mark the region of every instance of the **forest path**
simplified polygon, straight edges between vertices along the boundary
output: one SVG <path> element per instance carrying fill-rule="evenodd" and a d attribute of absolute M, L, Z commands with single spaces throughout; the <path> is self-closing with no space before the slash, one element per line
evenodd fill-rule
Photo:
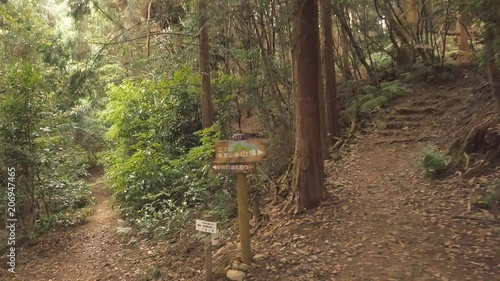
<path fill-rule="evenodd" d="M 442 142 L 452 128 L 450 120 L 457 117 L 454 113 L 443 111 L 451 104 L 460 104 L 465 92 L 470 91 L 449 86 L 419 89 L 410 97 L 404 97 L 396 101 L 374 120 L 371 128 L 356 137 L 355 141 L 345 147 L 336 160 L 326 162 L 327 187 L 331 197 L 319 208 L 290 220 L 274 217 L 277 226 L 266 227 L 256 241 L 272 241 L 259 246 L 261 251 L 269 251 L 273 257 L 267 267 L 270 271 L 256 272 L 254 280 L 305 280 L 366 281 L 370 280 L 390 281 L 402 280 L 443 281 L 480 280 L 489 281 L 500 280 L 500 222 L 494 219 L 488 211 L 468 207 L 470 193 L 480 181 L 489 181 L 500 178 L 500 169 L 484 178 L 469 178 L 456 175 L 440 180 L 433 180 L 423 175 L 418 166 L 418 158 L 423 149 L 430 145 Z M 271 233 L 268 229 L 279 229 Z"/>
<path fill-rule="evenodd" d="M 468 178 L 455 175 L 442 180 L 433 180 L 423 175 L 418 166 L 418 157 L 425 148 L 450 138 L 452 120 L 459 117 L 446 109 L 463 107 L 464 95 L 470 94 L 470 89 L 451 86 L 419 89 L 411 97 L 398 100 L 383 114 L 374 121 L 373 130 L 361 136 L 348 154 L 346 160 L 333 163 L 327 168 L 334 193 L 339 195 L 339 199 L 348 205 L 341 207 L 337 215 L 342 221 L 333 231 L 333 237 L 340 238 L 343 253 L 348 261 L 335 280 L 440 280 L 444 281 L 473 280 L 500 280 L 500 223 L 488 211 L 470 207 L 470 193 L 481 180 L 485 182 L 500 178 L 500 169 L 484 178 Z"/>
<path fill-rule="evenodd" d="M 93 214 L 89 218 L 86 224 L 52 232 L 45 237 L 37 245 L 19 249 L 17 273 L 15 277 L 9 276 L 7 280 L 20 281 L 86 281 L 109 280 L 138 280 L 155 261 L 157 254 L 141 241 L 135 241 L 129 245 L 127 235 L 117 234 L 117 227 L 122 227 L 117 214 L 112 208 L 110 190 L 105 182 L 100 177 L 92 185 L 96 203 Z"/>

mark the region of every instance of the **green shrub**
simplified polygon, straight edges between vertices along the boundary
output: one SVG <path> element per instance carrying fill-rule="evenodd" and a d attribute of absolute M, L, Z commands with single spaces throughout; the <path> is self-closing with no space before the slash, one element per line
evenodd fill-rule
<path fill-rule="evenodd" d="M 488 181 L 480 184 L 480 188 L 477 191 L 478 195 L 472 196 L 471 201 L 474 206 L 484 209 L 488 209 L 500 206 L 500 180 L 491 180 L 493 181 Z"/>
<path fill-rule="evenodd" d="M 438 175 L 444 171 L 445 171 L 450 161 L 450 157 L 444 154 L 439 151 L 434 147 L 430 146 L 430 147 L 425 148 L 422 152 L 419 157 L 419 164 L 421 168 L 427 176 L 433 177 Z"/>
<path fill-rule="evenodd" d="M 48 232 L 53 229 L 59 227 L 64 227 L 75 226 L 83 224 L 86 222 L 86 218 L 92 213 L 92 208 L 84 208 L 73 211 L 69 211 L 61 212 L 41 217 L 35 222 L 33 230 L 31 234 L 34 238 Z"/>
<path fill-rule="evenodd" d="M 220 217 L 226 216 L 223 209 L 213 208 L 212 202 L 224 201 L 227 196 L 225 189 L 228 185 L 227 177 L 210 173 L 210 162 L 213 155 L 214 142 L 220 138 L 220 127 L 217 125 L 201 131 L 201 119 L 199 99 L 199 89 L 195 85 L 199 76 L 186 68 L 176 72 L 172 78 L 164 78 L 153 81 L 148 80 L 137 82 L 127 81 L 118 86 L 112 86 L 108 93 L 110 101 L 102 115 L 103 120 L 111 125 L 107 133 L 107 137 L 112 149 L 103 161 L 107 167 L 107 175 L 114 191 L 114 196 L 120 207 L 121 215 L 130 222 L 156 234 L 168 233 L 187 219 L 194 210 L 211 208 L 220 212 Z"/>
<path fill-rule="evenodd" d="M 380 88 L 370 85 L 365 86 L 363 89 L 363 95 L 355 101 L 351 103 L 348 109 L 348 113 L 352 115 L 357 115 L 358 112 L 362 112 L 367 113 L 378 107 L 383 108 L 387 106 L 390 101 L 398 97 L 410 94 L 413 91 L 406 85 L 397 80 L 396 81 L 386 82 L 380 83 Z"/>

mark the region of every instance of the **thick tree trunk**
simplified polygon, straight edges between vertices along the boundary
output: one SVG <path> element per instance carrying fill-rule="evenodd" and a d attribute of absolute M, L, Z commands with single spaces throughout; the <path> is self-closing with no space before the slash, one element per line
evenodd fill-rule
<path fill-rule="evenodd" d="M 324 165 L 322 157 L 321 142 L 319 104 L 319 47 L 319 41 L 317 11 L 318 9 L 316 0 L 294 0 L 293 21 L 293 39 L 294 44 L 293 55 L 295 59 L 294 75 L 295 81 L 296 109 L 296 137 L 294 159 L 294 175 L 293 184 L 298 194 L 297 201 L 297 210 L 301 211 L 305 208 L 307 209 L 317 207 L 325 197 L 326 193 L 324 182 Z"/>
<path fill-rule="evenodd" d="M 200 53 L 199 60 L 199 64 L 201 80 L 201 95 L 202 117 L 202 122 L 203 128 L 207 128 L 213 125 L 214 118 L 213 107 L 211 93 L 211 80 L 210 76 L 209 53 L 208 31 L 207 18 L 208 18 L 206 8 L 206 0 L 199 0 L 198 5 L 200 18 L 199 19 L 199 47 Z"/>
<path fill-rule="evenodd" d="M 335 141 L 334 137 L 340 137 L 338 105 L 337 104 L 337 93 L 334 56 L 332 30 L 332 20 L 331 7 L 328 5 L 327 0 L 320 0 L 320 10 L 321 36 L 322 63 L 323 61 L 322 70 L 322 79 L 325 98 L 326 125 L 328 134 L 329 144 L 332 145 Z"/>

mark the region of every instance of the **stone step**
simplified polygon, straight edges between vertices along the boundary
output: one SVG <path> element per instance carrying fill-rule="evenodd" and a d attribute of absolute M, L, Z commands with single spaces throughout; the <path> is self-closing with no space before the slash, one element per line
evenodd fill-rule
<path fill-rule="evenodd" d="M 412 114 L 441 114 L 443 111 L 437 108 L 433 107 L 397 107 L 396 109 L 395 107 L 395 112 L 399 114 L 407 115 Z"/>
<path fill-rule="evenodd" d="M 421 122 L 403 121 L 392 121 L 390 122 L 379 122 L 377 123 L 377 127 L 379 130 L 388 129 L 397 129 L 410 128 L 408 129 L 419 127 L 423 125 Z"/>
<path fill-rule="evenodd" d="M 385 129 L 383 130 L 376 130 L 375 133 L 376 133 L 383 136 L 413 136 L 417 133 L 411 131 L 399 129 Z"/>
<path fill-rule="evenodd" d="M 419 121 L 424 119 L 424 116 L 422 115 L 399 115 L 393 114 L 395 115 L 389 115 L 384 118 L 388 121 L 396 121 L 400 122 L 405 121 Z"/>

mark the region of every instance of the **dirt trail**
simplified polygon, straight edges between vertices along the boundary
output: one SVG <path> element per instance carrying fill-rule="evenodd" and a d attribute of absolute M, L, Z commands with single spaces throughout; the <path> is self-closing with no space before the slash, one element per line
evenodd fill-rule
<path fill-rule="evenodd" d="M 115 229 L 120 226 L 120 221 L 111 206 L 111 194 L 102 181 L 96 183 L 93 190 L 96 200 L 95 213 L 88 218 L 88 224 L 51 233 L 34 247 L 21 248 L 18 260 L 17 274 L 14 279 L 9 276 L 7 280 L 44 281 L 75 281 L 118 280 L 138 280 L 154 261 L 158 253 L 152 250 L 148 249 L 148 245 L 138 241 L 132 245 L 127 245 L 129 240 L 126 236 L 117 234 Z"/>
<path fill-rule="evenodd" d="M 427 179 L 420 171 L 417 165 L 418 156 L 425 147 L 440 142 L 450 120 L 456 117 L 447 115 L 443 110 L 450 101 L 459 102 L 460 92 L 453 88 L 443 87 L 432 91 L 417 90 L 413 98 L 404 98 L 396 102 L 383 114 L 378 114 L 381 118 L 374 121 L 371 129 L 358 136 L 357 140 L 346 148 L 341 158 L 326 164 L 328 190 L 332 197 L 318 209 L 292 219 L 288 219 L 279 215 L 271 216 L 274 223 L 262 231 L 256 241 L 269 241 L 258 246 L 257 251 L 269 251 L 272 257 L 264 267 L 266 270 L 256 272 L 251 280 L 338 280 L 344 281 L 392 280 L 489 281 L 500 280 L 500 224 L 488 212 L 468 207 L 469 195 L 475 184 L 465 177 L 453 176 L 441 181 Z M 500 178 L 500 169 L 496 170 L 489 179 Z"/>
<path fill-rule="evenodd" d="M 331 164 L 330 177 L 332 184 L 347 205 L 340 210 L 338 216 L 347 220 L 340 224 L 336 237 L 343 237 L 349 261 L 336 280 L 500 280 L 500 224 L 488 212 L 475 209 L 470 210 L 468 204 L 469 192 L 474 186 L 467 178 L 456 176 L 438 182 L 424 177 L 417 166 L 418 156 L 425 147 L 440 141 L 449 118 L 442 109 L 448 107 L 444 104 L 454 100 L 461 94 L 454 88 L 444 88 L 430 92 L 417 92 L 418 100 L 406 99 L 395 104 L 381 119 L 376 121 L 374 130 L 360 139 L 349 154 L 347 162 Z M 496 171 L 490 179 L 499 178 L 500 171 Z"/>

